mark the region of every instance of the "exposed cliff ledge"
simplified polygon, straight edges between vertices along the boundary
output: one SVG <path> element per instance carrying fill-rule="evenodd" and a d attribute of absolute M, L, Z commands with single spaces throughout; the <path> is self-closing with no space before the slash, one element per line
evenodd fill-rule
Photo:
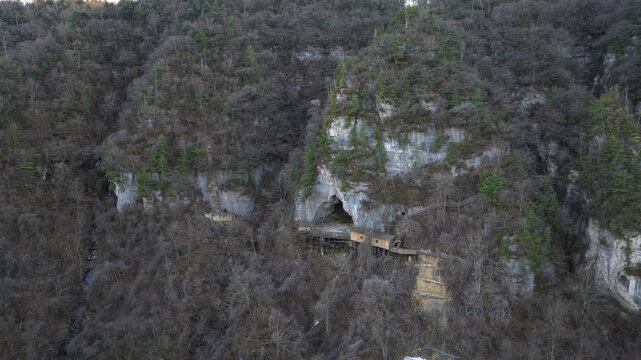
<path fill-rule="evenodd" d="M 134 173 L 125 173 L 120 175 L 120 181 L 115 182 L 115 194 L 117 198 L 117 208 L 119 212 L 124 211 L 126 207 L 133 206 L 136 202 L 138 190 L 138 187 L 134 177 Z"/>
<path fill-rule="evenodd" d="M 334 195 L 342 202 L 344 209 L 352 218 L 355 226 L 382 231 L 390 231 L 389 227 L 397 217 L 409 211 L 404 204 L 373 204 L 367 196 L 368 183 L 351 184 L 351 188 L 343 190 L 341 186 L 342 181 L 325 166 L 320 166 L 314 187 L 310 194 L 299 193 L 296 199 L 295 220 L 314 222 L 317 218 L 317 211 L 328 205 Z M 451 142 L 460 143 L 467 137 L 463 129 L 448 128 L 440 131 L 429 129 L 424 132 L 410 132 L 405 140 L 401 142 L 387 134 L 383 134 L 382 141 L 383 149 L 388 160 L 385 167 L 385 176 L 390 178 L 398 175 L 402 176 L 425 165 L 444 165 L 447 154 L 446 145 Z M 350 149 L 350 133 L 359 121 L 348 122 L 347 117 L 342 116 L 333 120 L 328 126 L 327 135 L 332 141 L 334 149 Z M 455 176 L 471 169 L 480 167 L 485 163 L 493 163 L 499 159 L 503 151 L 494 146 L 473 157 L 462 160 L 458 167 L 450 167 L 451 171 L 444 176 Z M 358 131 L 365 131 L 371 147 L 376 145 L 373 136 L 374 131 L 371 126 L 360 125 Z M 441 142 L 439 146 L 434 146 L 437 141 Z"/>
<path fill-rule="evenodd" d="M 317 182 L 309 196 L 305 197 L 303 193 L 299 193 L 296 199 L 295 219 L 313 222 L 316 218 L 317 211 L 330 203 L 332 196 L 336 196 L 343 204 L 343 208 L 352 218 L 354 226 L 382 231 L 387 231 L 386 226 L 393 221 L 396 215 L 400 215 L 403 210 L 401 206 L 385 205 L 369 209 L 363 205 L 363 201 L 367 201 L 367 184 L 359 184 L 348 190 L 344 191 L 340 191 L 340 186 L 341 180 L 337 178 L 325 167 L 320 167 Z"/>
<path fill-rule="evenodd" d="M 457 128 L 448 128 L 440 130 L 430 128 L 423 132 L 412 131 L 407 133 L 407 137 L 402 142 L 386 133 L 383 137 L 383 147 L 388 160 L 385 167 L 387 177 L 391 177 L 401 174 L 407 174 L 412 170 L 422 166 L 443 163 L 447 155 L 447 144 L 452 143 L 460 143 L 465 140 L 466 134 L 464 130 Z M 346 116 L 340 116 L 332 121 L 328 129 L 328 136 L 333 142 L 336 148 L 349 148 L 350 138 L 350 132 L 357 122 L 349 122 Z M 479 168 L 483 162 L 494 162 L 500 157 L 503 151 L 497 147 L 493 146 L 480 154 L 462 161 L 466 168 Z M 374 131 L 369 126 L 365 128 L 372 148 L 376 145 L 372 135 Z M 452 169 L 452 175 L 463 173 L 465 169 Z M 442 142 L 435 146 L 438 141 Z"/>
<path fill-rule="evenodd" d="M 594 272 L 599 282 L 619 298 L 623 304 L 635 310 L 641 310 L 641 277 L 626 272 L 626 242 L 615 238 L 610 231 L 601 227 L 597 220 L 590 219 L 586 227 L 584 240 L 588 248 L 585 254 L 585 261 L 582 269 L 587 272 Z M 637 235 L 630 238 L 630 264 L 641 264 L 641 235 Z"/>
<path fill-rule="evenodd" d="M 238 216 L 249 216 L 253 211 L 256 198 L 255 194 L 258 193 L 262 177 L 262 169 L 258 168 L 253 170 L 250 174 L 236 174 L 224 171 L 216 171 L 205 174 L 202 173 L 198 175 L 198 185 L 203 195 L 204 201 L 210 203 L 212 207 L 217 210 L 232 213 Z M 226 188 L 224 184 L 228 183 L 234 180 L 234 179 L 250 186 L 249 192 L 243 192 Z"/>
<path fill-rule="evenodd" d="M 262 174 L 262 169 L 256 169 L 250 174 L 234 174 L 223 171 L 213 171 L 209 173 L 201 173 L 189 179 L 195 188 L 200 190 L 202 197 L 196 199 L 180 195 L 175 196 L 169 199 L 163 196 L 160 191 L 153 191 L 149 197 L 142 200 L 143 206 L 148 209 L 155 202 L 169 201 L 169 203 L 199 201 L 203 201 L 211 205 L 213 209 L 230 213 L 240 216 L 249 216 L 253 211 L 257 190 L 260 185 Z M 115 193 L 117 197 L 117 208 L 120 213 L 127 208 L 138 204 L 138 186 L 133 173 L 125 173 L 120 175 L 120 181 L 115 183 Z M 234 180 L 238 180 L 243 183 L 249 184 L 252 188 L 250 193 L 243 192 L 226 188 L 225 184 Z"/>

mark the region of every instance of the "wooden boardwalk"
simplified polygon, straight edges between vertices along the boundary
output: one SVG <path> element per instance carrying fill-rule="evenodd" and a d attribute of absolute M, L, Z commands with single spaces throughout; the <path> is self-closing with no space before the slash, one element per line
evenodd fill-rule
<path fill-rule="evenodd" d="M 409 262 L 413 262 L 417 272 L 414 295 L 422 307 L 426 308 L 430 306 L 442 304 L 450 299 L 449 293 L 441 275 L 440 268 L 441 263 L 453 257 L 443 253 L 434 252 L 426 249 L 415 249 L 402 247 L 394 235 L 352 228 L 348 225 L 339 224 L 319 226 L 313 226 L 309 223 L 297 222 L 299 232 L 304 234 L 307 243 L 319 247 L 321 254 L 331 252 L 348 250 L 356 253 L 362 242 L 369 240 L 373 251 L 378 255 L 403 257 Z M 379 238 L 391 239 L 385 243 L 373 240 Z M 396 247 L 389 245 L 394 242 Z"/>

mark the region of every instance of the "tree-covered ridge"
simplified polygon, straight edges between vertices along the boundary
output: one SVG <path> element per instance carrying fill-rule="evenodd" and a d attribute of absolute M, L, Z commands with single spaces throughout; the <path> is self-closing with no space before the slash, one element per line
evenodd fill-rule
<path fill-rule="evenodd" d="M 462 143 L 449 142 L 447 136 L 441 135 L 432 150 L 437 153 L 447 142 L 447 163 L 456 166 L 460 159 L 473 156 L 492 142 L 526 142 L 534 138 L 523 135 L 533 130 L 525 128 L 539 104 L 523 105 L 519 99 L 535 93 L 545 102 L 545 94 L 550 91 L 575 104 L 554 104 L 555 117 L 561 119 L 579 116 L 574 109 L 582 106 L 583 100 L 571 79 L 580 76 L 579 68 L 568 50 L 574 40 L 571 34 L 551 18 L 556 5 L 536 9 L 543 21 L 531 22 L 514 21 L 512 4 L 502 4 L 491 12 L 471 11 L 455 14 L 444 12 L 442 7 L 411 7 L 399 10 L 390 23 L 378 29 L 369 46 L 362 50 L 359 57 L 347 59 L 337 66 L 334 85 L 327 102 L 325 130 L 337 117 L 345 117 L 355 140 L 362 140 L 347 153 L 343 149 L 331 156 L 316 155 L 312 167 L 321 162 L 331 162 L 335 169 L 350 168 L 355 171 L 342 172 L 342 177 L 353 182 L 376 177 L 385 161 L 379 154 L 382 134 L 398 139 L 399 144 L 405 143 L 408 132 L 435 129 L 441 133 L 444 128 L 461 128 L 468 136 Z M 566 129 L 555 129 L 558 133 L 546 132 L 545 137 L 564 139 Z M 543 125 L 566 120 L 546 119 Z M 380 117 L 390 108 L 391 116 Z M 373 129 L 367 136 L 365 128 Z M 344 163 L 349 159 L 353 165 Z"/>
<path fill-rule="evenodd" d="M 458 165 L 459 159 L 473 156 L 492 143 L 506 143 L 516 156 L 523 156 L 547 141 L 565 149 L 556 161 L 561 163 L 560 174 L 564 176 L 582 167 L 587 153 L 595 156 L 591 138 L 596 135 L 593 128 L 595 105 L 590 105 L 588 85 L 596 86 L 593 91 L 605 91 L 617 79 L 626 85 L 609 91 L 626 99 L 618 102 L 621 112 L 625 107 L 627 120 L 638 118 L 636 87 L 629 87 L 641 74 L 632 64 L 639 60 L 639 27 L 622 30 L 621 24 L 603 24 L 604 13 L 587 26 L 581 21 L 593 11 L 604 11 L 618 20 L 628 8 L 631 20 L 640 12 L 631 1 L 612 8 L 600 3 L 507 1 L 487 7 L 447 12 L 447 4 L 454 6 L 455 1 L 437 3 L 427 8 L 412 7 L 399 10 L 390 23 L 378 29 L 369 46 L 363 49 L 358 57 L 346 59 L 337 66 L 334 84 L 328 98 L 324 125 L 316 141 L 308 143 L 301 170 L 300 185 L 308 188 L 313 185 L 316 165 L 326 163 L 346 182 L 377 181 L 386 160 L 379 155 L 382 135 L 396 137 L 401 145 L 409 132 L 432 129 L 461 128 L 468 134 L 462 143 L 449 142 L 446 136 L 440 134 L 431 150 L 437 152 L 445 145 L 448 165 Z M 350 133 L 350 147 L 327 150 L 327 130 L 337 118 L 344 118 Z M 582 81 L 586 72 L 603 73 L 594 84 Z M 637 209 L 635 195 L 618 197 L 632 202 L 624 212 Z M 629 230 L 637 226 L 630 212 L 625 223 Z M 611 141 L 631 134 L 615 133 L 610 130 Z M 616 176 L 632 179 L 637 177 L 629 173 Z M 591 52 L 584 44 L 593 37 Z M 533 173 L 521 173 L 521 180 L 530 177 Z M 614 183 L 606 177 L 599 177 L 603 182 Z M 382 116 L 391 107 L 391 116 Z M 598 167 L 608 167 L 597 159 Z M 614 216 L 612 211 L 599 211 Z M 585 171 L 589 175 L 599 172 Z"/>
<path fill-rule="evenodd" d="M 323 95 L 325 77 L 330 76 L 336 60 L 352 47 L 357 48 L 367 42 L 366 28 L 381 25 L 384 15 L 398 5 L 391 2 L 371 2 L 359 5 L 345 2 L 312 2 L 308 3 L 256 2 L 243 4 L 208 4 L 198 16 L 184 18 L 169 16 L 162 21 L 170 30 L 158 33 L 159 45 L 148 58 L 143 76 L 135 80 L 128 91 L 127 102 L 119 116 L 120 131 L 108 138 L 113 146 L 106 155 L 107 164 L 114 172 L 133 171 L 144 166 L 150 171 L 161 172 L 151 161 L 155 140 L 164 135 L 169 147 L 167 170 L 176 176 L 177 169 L 184 169 L 182 156 L 185 152 L 202 155 L 197 161 L 201 170 L 222 169 L 246 173 L 259 166 L 287 161 L 290 152 L 299 142 L 299 134 L 305 127 L 309 103 L 303 99 Z M 312 60 L 316 66 L 311 67 L 302 54 L 309 49 L 323 58 Z M 346 14 L 344 20 L 336 21 L 336 12 Z M 353 19 L 359 19 L 359 28 L 353 28 Z"/>
<path fill-rule="evenodd" d="M 623 237 L 626 230 L 637 232 L 641 231 L 641 160 L 641 130 L 638 122 L 634 122 L 634 114 L 630 114 L 620 94 L 620 89 L 615 87 L 596 100 L 589 108 L 589 126 L 586 134 L 587 150 L 582 163 L 582 182 L 586 188 L 590 201 L 590 213 L 602 220 L 618 237 Z"/>
<path fill-rule="evenodd" d="M 339 63 L 325 112 L 325 121 L 315 141 L 308 143 L 301 167 L 299 184 L 308 191 L 316 182 L 315 168 L 322 163 L 342 180 L 341 191 L 364 180 L 369 186 L 367 207 L 378 204 L 429 205 L 443 203 L 443 215 L 424 216 L 421 222 L 399 219 L 396 227 L 408 232 L 406 243 L 422 246 L 439 246 L 465 257 L 481 257 L 496 265 L 517 260 L 525 272 L 533 274 L 540 292 L 553 283 L 549 273 L 572 271 L 573 261 L 567 257 L 581 255 L 584 244 L 573 235 L 574 228 L 564 210 L 567 185 L 578 177 L 587 207 L 580 215 L 598 219 L 626 242 L 626 271 L 638 274 L 638 265 L 632 262 L 629 236 L 639 234 L 639 120 L 641 113 L 634 83 L 641 73 L 631 65 L 639 61 L 638 26 L 623 31 L 620 26 L 602 22 L 607 17 L 638 23 L 638 3 L 626 2 L 619 7 L 604 3 L 505 1 L 483 9 L 459 7 L 453 12 L 437 5 L 451 2 L 437 2 L 436 7 L 401 9 L 386 27 L 377 29 L 376 35 L 360 55 Z M 447 167 L 414 168 L 409 175 L 386 180 L 375 150 L 383 134 L 397 138 L 400 146 L 409 132 L 435 129 L 439 134 L 429 150 L 437 152 L 445 146 Z M 499 162 L 456 177 L 450 184 L 439 180 L 439 172 L 446 174 L 463 159 L 478 154 L 483 148 L 498 143 L 507 145 Z M 340 119 L 349 130 L 349 143 L 336 146 L 327 142 L 328 129 Z M 461 142 L 450 142 L 442 130 L 453 127 L 465 130 L 467 137 Z M 479 195 L 482 201 L 473 206 L 446 211 L 447 200 L 460 204 Z M 589 27 L 582 23 L 593 11 L 605 11 Z M 461 222 L 484 224 L 482 230 L 462 226 Z M 476 237 L 482 238 L 482 245 L 466 248 Z M 478 292 L 479 297 L 496 298 L 497 294 Z M 455 293 L 454 297 L 469 299 L 470 293 Z M 449 283 L 466 282 L 462 277 L 453 277 Z M 621 19 L 625 8 L 630 12 L 628 20 Z M 623 46 L 608 43 L 616 38 Z M 384 114 L 392 107 L 392 116 Z"/>
<path fill-rule="evenodd" d="M 395 359 L 417 354 L 418 347 L 432 346 L 467 359 L 635 358 L 641 350 L 638 315 L 625 310 L 590 279 L 575 272 L 585 247 L 573 230 L 588 218 L 595 218 L 625 240 L 639 231 L 639 103 L 641 99 L 639 41 L 640 8 L 638 0 L 435 0 L 402 10 L 399 1 L 375 0 L 159 0 L 140 0 L 106 4 L 64 1 L 0 2 L 0 359 L 126 358 L 261 359 Z M 413 267 L 361 251 L 355 258 L 309 252 L 292 229 L 293 185 L 308 190 L 315 185 L 317 165 L 324 165 L 350 182 L 369 181 L 369 206 L 400 204 L 430 208 L 425 214 L 396 223 L 393 231 L 409 246 L 444 249 L 459 258 L 444 265 L 442 276 L 453 296 L 448 311 L 421 312 L 412 299 Z M 187 178 L 197 172 L 229 170 L 242 175 L 267 163 L 275 173 L 255 195 L 265 205 L 250 216 L 221 226 L 202 215 L 212 210 L 199 201 L 118 213 L 109 184 L 125 172 L 133 172 L 140 198 L 158 190 L 188 194 Z M 409 131 L 431 127 L 439 134 L 428 151 L 446 153 L 444 163 L 392 178 L 378 177 L 388 163 L 381 148 L 386 133 L 402 145 Z M 454 177 L 439 177 L 495 142 L 506 150 L 498 162 Z M 326 132 L 339 116 L 351 125 L 347 149 L 337 149 Z M 570 182 L 580 191 L 571 218 L 566 215 Z M 442 129 L 463 128 L 468 138 L 455 144 Z M 237 176 L 229 186 L 247 189 L 249 176 Z M 530 296 L 525 282 L 513 283 L 515 272 L 533 281 Z M 394 116 L 381 119 L 377 113 L 386 106 L 394 107 Z M 498 307 L 511 310 L 511 316 L 497 317 L 489 311 Z M 625 273 L 640 272 L 631 258 Z"/>

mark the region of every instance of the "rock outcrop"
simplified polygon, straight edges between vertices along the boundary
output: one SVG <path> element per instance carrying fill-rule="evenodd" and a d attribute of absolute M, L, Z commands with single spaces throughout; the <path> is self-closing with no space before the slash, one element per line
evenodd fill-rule
<path fill-rule="evenodd" d="M 583 270 L 587 273 L 593 272 L 598 282 L 610 291 L 625 305 L 635 310 L 641 310 L 641 277 L 636 274 L 630 274 L 626 269 L 628 265 L 636 269 L 641 262 L 641 235 L 631 236 L 629 242 L 630 250 L 629 265 L 626 256 L 626 250 L 627 244 L 625 240 L 618 239 L 608 230 L 601 227 L 597 220 L 590 219 L 587 224 L 584 240 L 588 248 L 585 254 L 585 260 L 583 264 Z"/>
<path fill-rule="evenodd" d="M 337 178 L 325 167 L 320 167 L 317 182 L 309 196 L 304 196 L 301 192 L 296 199 L 295 219 L 313 222 L 319 208 L 325 205 L 331 205 L 333 195 L 342 202 L 344 210 L 352 217 L 354 226 L 381 231 L 387 231 L 386 226 L 393 221 L 395 217 L 403 211 L 401 206 L 383 205 L 374 208 L 370 208 L 363 205 L 368 201 L 367 192 L 367 184 L 363 183 L 355 186 L 348 190 L 342 191 L 340 188 L 341 180 Z"/>
<path fill-rule="evenodd" d="M 115 194 L 117 198 L 117 208 L 119 212 L 123 212 L 126 207 L 132 206 L 136 203 L 138 188 L 137 184 L 134 177 L 134 173 L 124 173 L 120 175 L 120 180 L 115 183 Z"/>
<path fill-rule="evenodd" d="M 367 197 L 368 183 L 352 184 L 349 189 L 341 190 L 341 180 L 326 167 L 322 165 L 319 169 L 315 185 L 310 194 L 299 193 L 296 200 L 295 220 L 313 222 L 318 209 L 326 205 L 334 196 L 342 202 L 344 209 L 352 218 L 355 226 L 380 231 L 386 231 L 390 224 L 407 210 L 404 204 L 372 204 Z M 387 134 L 383 134 L 382 143 L 387 160 L 384 176 L 391 178 L 398 175 L 404 175 L 422 166 L 444 164 L 447 154 L 447 146 L 450 142 L 461 143 L 466 137 L 465 131 L 454 127 L 441 130 L 431 129 L 421 132 L 409 132 L 403 142 Z M 327 128 L 327 135 L 331 139 L 335 149 L 350 149 L 350 133 L 355 125 L 360 132 L 365 131 L 369 144 L 373 148 L 376 144 L 373 128 L 359 120 L 349 121 L 347 117 L 341 116 L 333 120 Z M 453 176 L 481 166 L 485 162 L 493 162 L 499 159 L 503 151 L 496 147 L 491 147 L 478 155 L 468 159 L 463 159 L 458 167 L 451 167 L 451 172 L 446 176 Z M 392 116 L 393 107 L 381 103 L 378 110 L 382 117 Z"/>
<path fill-rule="evenodd" d="M 534 274 L 529 267 L 526 260 L 523 259 L 509 258 L 504 263 L 506 274 L 507 275 L 505 279 L 510 293 L 515 294 L 521 297 L 529 298 L 533 295 L 535 284 L 535 278 Z"/>
<path fill-rule="evenodd" d="M 563 209 L 574 222 L 575 233 L 580 236 L 586 249 L 582 260 L 580 254 L 576 253 L 572 260 L 585 277 L 594 278 L 597 283 L 609 291 L 615 296 L 626 306 L 632 309 L 641 310 L 641 278 L 639 268 L 641 261 L 641 235 L 629 236 L 629 243 L 623 239 L 618 239 L 607 229 L 601 226 L 599 222 L 593 218 L 581 219 L 577 213 L 572 211 L 573 205 L 585 203 L 589 201 L 586 196 L 582 195 L 580 189 L 576 183 L 579 177 L 579 171 L 571 170 L 569 175 L 565 203 Z M 632 275 L 629 270 L 637 269 Z M 625 250 L 629 247 L 629 252 Z M 625 253 L 629 253 L 629 258 Z"/>
<path fill-rule="evenodd" d="M 383 147 L 388 160 L 386 164 L 386 176 L 393 177 L 400 174 L 407 174 L 412 170 L 422 166 L 443 163 L 447 155 L 447 146 L 450 142 L 459 144 L 465 140 L 466 134 L 464 130 L 457 128 L 447 128 L 440 131 L 432 128 L 422 132 L 411 131 L 407 133 L 407 137 L 402 141 L 386 134 L 383 138 Z M 348 149 L 350 141 L 350 131 L 359 121 L 350 122 L 344 115 L 333 120 L 328 128 L 328 136 L 333 142 L 335 147 Z M 493 146 L 477 156 L 461 161 L 468 168 L 480 167 L 483 161 L 494 162 L 500 157 L 503 151 Z M 372 140 L 373 131 L 368 125 L 365 129 L 370 140 L 369 146 L 373 147 L 377 144 Z M 453 170 L 452 174 L 464 172 L 464 169 Z M 435 146 L 438 141 L 442 142 Z"/>
<path fill-rule="evenodd" d="M 238 216 L 249 216 L 253 211 L 257 192 L 261 182 L 262 176 L 262 169 L 255 169 L 249 174 L 240 174 L 222 171 L 215 171 L 208 174 L 199 174 L 198 185 L 203 195 L 204 201 L 209 202 L 213 208 L 217 210 L 234 214 Z M 247 191 L 240 191 L 225 188 L 225 184 L 237 179 L 241 183 L 248 184 L 252 188 Z"/>
<path fill-rule="evenodd" d="M 218 211 L 225 212 L 239 216 L 248 216 L 253 212 L 257 191 L 260 186 L 262 175 L 262 169 L 256 169 L 249 174 L 240 174 L 222 171 L 213 171 L 209 173 L 200 173 L 189 179 L 193 183 L 194 187 L 200 190 L 202 198 L 191 198 L 181 194 L 171 197 L 167 197 L 157 190 L 153 191 L 148 197 L 141 200 L 144 209 L 152 208 L 154 203 L 167 201 L 171 204 L 179 202 L 203 201 L 210 204 L 212 208 Z M 115 184 L 115 194 L 117 198 L 117 208 L 120 213 L 129 207 L 139 204 L 138 187 L 134 173 L 123 173 Z M 235 181 L 248 185 L 251 189 L 239 190 L 229 188 L 225 185 Z M 157 178 L 157 174 L 152 174 L 152 178 Z"/>

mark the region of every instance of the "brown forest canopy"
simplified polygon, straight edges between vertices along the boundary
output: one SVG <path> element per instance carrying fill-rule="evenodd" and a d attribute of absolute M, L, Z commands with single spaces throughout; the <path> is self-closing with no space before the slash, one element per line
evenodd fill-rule
<path fill-rule="evenodd" d="M 399 0 L 270 0 L 122 1 L 116 4 L 72 1 L 0 2 L 0 357 L 9 359 L 82 358 L 396 359 L 426 345 L 440 347 L 467 359 L 510 358 L 632 358 L 641 351 L 639 320 L 573 270 L 583 250 L 570 218 L 560 214 L 569 174 L 582 174 L 577 184 L 590 203 L 571 210 L 577 219 L 596 218 L 617 234 L 640 230 L 641 199 L 639 127 L 641 108 L 641 3 L 637 0 L 433 0 L 405 9 Z M 443 211 L 417 225 L 419 242 L 434 234 L 435 244 L 459 249 L 462 261 L 444 274 L 453 294 L 452 311 L 443 314 L 419 312 L 412 300 L 413 268 L 360 253 L 357 258 L 324 257 L 305 249 L 291 229 L 294 190 L 311 186 L 316 165 L 337 159 L 323 144 L 322 124 L 335 110 L 368 119 L 375 113 L 378 96 L 394 101 L 398 116 L 374 126 L 397 136 L 428 126 L 459 126 L 475 136 L 459 148 L 448 150 L 448 161 L 453 163 L 498 139 L 510 145 L 498 169 L 460 177 L 447 186 L 452 198 L 464 199 L 479 194 L 491 199 L 454 219 Z M 276 170 L 257 195 L 264 206 L 250 217 L 225 225 L 214 225 L 201 215 L 208 210 L 202 202 L 117 213 L 112 186 L 123 172 L 161 174 L 153 186 L 165 192 L 186 192 L 185 173 L 213 170 L 244 171 L 265 163 Z M 503 296 L 504 281 L 497 269 L 506 259 L 503 236 L 518 232 L 529 250 L 521 255 L 535 268 L 554 268 L 552 279 L 538 270 L 535 297 Z M 500 298 L 514 310 L 510 319 L 464 317 L 459 310 L 474 291 L 475 259 L 484 259 L 488 287 L 482 295 L 484 302 Z M 431 202 L 434 190 L 410 179 L 372 181 L 373 202 Z M 361 182 L 377 170 L 376 149 L 342 156 L 341 176 Z M 545 183 L 537 143 L 558 142 L 559 177 Z M 472 250 L 464 242 L 484 231 L 461 225 L 467 215 L 492 229 Z M 414 106 L 428 92 L 443 110 L 429 115 Z M 522 110 L 518 96 L 534 90 L 547 100 Z M 332 97 L 339 86 L 350 92 L 349 101 L 332 108 Z M 595 146 L 594 138 L 604 138 L 603 146 Z"/>

